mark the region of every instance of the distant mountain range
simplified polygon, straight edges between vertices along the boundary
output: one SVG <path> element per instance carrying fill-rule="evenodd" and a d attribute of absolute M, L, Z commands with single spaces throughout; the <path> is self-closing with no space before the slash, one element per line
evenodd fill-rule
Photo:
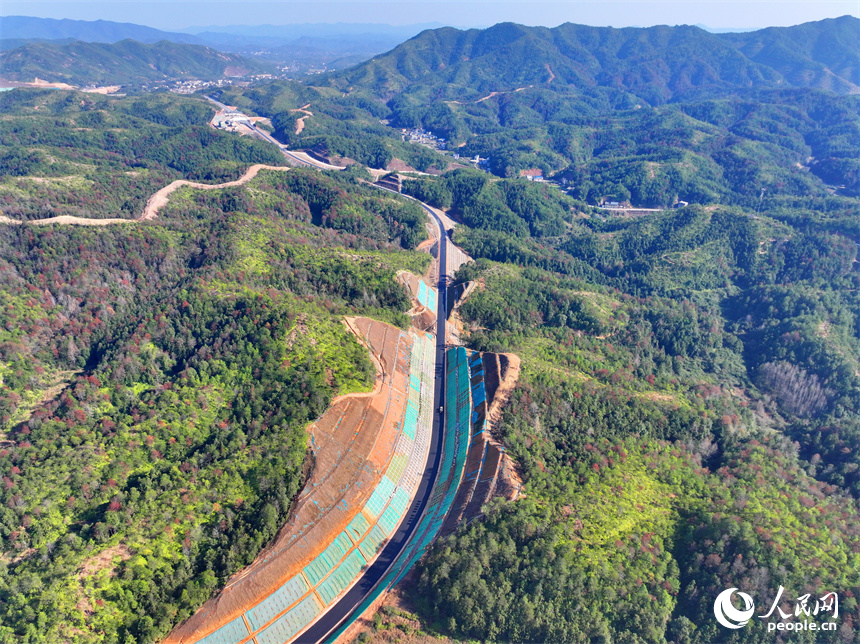
<path fill-rule="evenodd" d="M 437 23 L 408 25 L 325 23 L 313 24 L 191 27 L 180 33 L 164 31 L 134 24 L 105 21 L 60 20 L 17 16 L 0 18 L 0 50 L 9 50 L 35 42 L 50 42 L 54 44 L 65 44 L 73 40 L 102 43 L 113 43 L 129 39 L 150 44 L 165 40 L 176 43 L 205 45 L 219 50 L 265 60 L 278 64 L 297 76 L 312 71 L 342 69 L 359 63 L 388 50 L 424 30 L 441 26 Z"/>
<path fill-rule="evenodd" d="M 297 73 L 337 69 L 361 63 L 330 75 L 325 82 L 345 91 L 357 89 L 387 100 L 403 92 L 423 100 L 442 91 L 449 100 L 476 99 L 491 92 L 509 91 L 529 86 L 544 86 L 552 90 L 602 88 L 624 92 L 653 105 L 751 89 L 810 87 L 846 94 L 860 92 L 860 20 L 849 16 L 793 26 L 740 33 L 714 33 L 692 26 L 617 29 L 570 24 L 549 28 L 504 23 L 485 29 L 460 30 L 449 27 L 425 30 L 404 43 L 395 44 L 423 26 L 353 25 L 329 24 L 305 25 L 213 27 L 195 35 L 166 32 L 134 24 L 99 21 L 52 20 L 17 16 L 2 18 L 3 36 L 14 36 L 0 56 L 0 75 L 13 80 L 32 80 L 33 76 L 75 84 L 125 84 L 132 81 L 181 77 L 209 79 L 236 71 L 270 71 L 272 66 L 251 60 L 267 60 Z"/>
<path fill-rule="evenodd" d="M 586 88 L 603 87 L 631 93 L 654 105 L 709 94 L 755 88 L 814 87 L 842 93 L 860 93 L 860 20 L 847 16 L 784 28 L 773 28 L 745 33 L 710 33 L 698 27 L 688 26 L 619 29 L 567 24 L 552 29 L 503 23 L 484 30 L 473 29 L 465 31 L 449 28 L 426 31 L 386 53 L 329 78 L 339 88 L 361 87 L 386 100 L 406 90 L 415 95 L 445 85 L 447 96 L 454 98 L 452 90 L 460 89 L 466 99 L 473 93 L 512 90 L 531 85 Z"/>
<path fill-rule="evenodd" d="M 401 42 L 425 30 L 440 28 L 446 25 L 439 23 L 429 23 L 405 25 L 393 25 L 377 23 L 306 23 L 302 24 L 272 25 L 252 25 L 211 26 L 189 27 L 181 32 L 198 36 L 214 33 L 255 38 L 273 38 L 282 40 L 293 40 L 303 37 L 324 37 L 374 35 L 397 39 Z"/>
<path fill-rule="evenodd" d="M 429 132 L 462 158 L 485 157 L 488 170 L 501 177 L 516 177 L 526 170 L 593 188 L 600 195 L 616 194 L 614 184 L 628 187 L 633 204 L 670 205 L 676 193 L 689 202 L 753 203 L 762 191 L 824 196 L 827 189 L 843 195 L 860 193 L 860 136 L 859 19 L 846 17 L 790 27 L 719 35 L 691 26 L 616 29 L 567 24 L 552 29 L 503 23 L 484 30 L 444 28 L 426 31 L 389 51 L 349 69 L 292 83 L 280 82 L 243 91 L 225 90 L 221 100 L 232 105 L 244 105 L 272 119 L 276 137 L 292 145 L 382 168 L 380 149 L 393 151 L 403 129 Z M 297 107 L 308 104 L 314 115 L 297 126 Z"/>
<path fill-rule="evenodd" d="M 145 44 L 130 39 L 111 44 L 75 41 L 59 44 L 55 42 L 33 42 L 18 48 L 0 52 L 0 77 L 13 81 L 32 82 L 36 77 L 52 82 L 61 82 L 73 85 L 125 85 L 153 81 L 190 79 L 209 80 L 275 71 L 272 65 L 202 46 L 161 41 L 154 44 Z"/>
<path fill-rule="evenodd" d="M 93 21 L 41 18 L 22 16 L 8 16 L 0 19 L 2 39 L 33 40 L 48 40 L 73 39 L 88 42 L 114 43 L 122 40 L 131 39 L 143 43 L 154 43 L 164 40 L 180 43 L 193 44 L 203 44 L 201 40 L 190 34 L 170 32 L 130 23 L 123 23 L 101 20 Z"/>
<path fill-rule="evenodd" d="M 429 24 L 397 26 L 378 24 L 319 23 L 313 24 L 195 27 L 184 30 L 209 45 L 222 50 L 263 58 L 287 65 L 294 72 L 342 69 L 358 64 L 376 55 L 390 50 L 399 44 L 427 29 L 442 27 L 437 23 Z"/>

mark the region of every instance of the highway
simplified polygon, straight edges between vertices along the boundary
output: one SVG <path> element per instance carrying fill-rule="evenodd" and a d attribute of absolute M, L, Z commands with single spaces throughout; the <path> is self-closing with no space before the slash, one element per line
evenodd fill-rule
<path fill-rule="evenodd" d="M 438 413 L 444 401 L 446 367 L 445 363 L 447 304 L 447 267 L 448 236 L 443 222 L 428 205 L 405 195 L 400 195 L 420 204 L 436 223 L 439 229 L 437 318 L 435 383 L 433 400 L 434 418 L 427 461 L 419 487 L 404 519 L 395 533 L 374 562 L 347 592 L 294 641 L 313 643 L 325 641 L 350 619 L 355 611 L 372 591 L 389 570 L 412 537 L 426 510 L 436 482 L 441 459 L 444 429 L 444 413 Z M 277 145 L 283 154 L 300 165 L 320 170 L 331 169 L 323 164 L 301 159 L 285 149 L 281 143 L 249 121 L 249 128 L 262 139 Z M 232 111 L 229 107 L 211 98 L 206 98 L 223 110 Z"/>
<path fill-rule="evenodd" d="M 445 270 L 447 253 L 447 235 L 442 223 L 427 205 L 419 202 L 437 223 L 440 233 L 438 294 L 434 407 L 435 412 L 427 463 L 420 485 L 406 516 L 397 531 L 376 560 L 363 574 L 356 584 L 310 627 L 293 641 L 303 643 L 313 643 L 325 641 L 348 620 L 352 617 L 355 610 L 384 576 L 408 543 L 425 512 L 437 478 L 442 452 L 441 448 L 444 429 L 444 414 L 438 412 L 444 401 L 445 381 L 445 340 L 447 275 Z"/>
<path fill-rule="evenodd" d="M 326 169 L 333 169 L 329 167 L 322 167 L 322 164 L 316 166 L 312 163 L 300 158 L 289 151 L 286 147 L 267 132 L 258 127 L 254 123 L 249 120 L 247 127 L 258 137 L 277 146 L 285 156 L 300 166 L 309 167 L 314 167 L 321 170 Z M 240 112 L 208 96 L 206 98 L 222 110 L 239 114 Z"/>

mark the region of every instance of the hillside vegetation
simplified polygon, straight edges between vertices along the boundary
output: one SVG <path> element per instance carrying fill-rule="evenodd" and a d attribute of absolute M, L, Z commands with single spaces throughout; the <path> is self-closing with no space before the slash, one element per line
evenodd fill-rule
<path fill-rule="evenodd" d="M 457 281 L 478 281 L 479 287 L 460 308 L 473 349 L 516 352 L 522 359 L 521 379 L 497 433 L 523 470 L 525 500 L 491 506 L 485 518 L 436 543 L 409 592 L 429 625 L 453 636 L 484 641 L 663 642 L 671 643 L 760 642 L 767 636 L 761 620 L 730 636 L 713 619 L 713 600 L 723 589 L 737 587 L 755 596 L 757 606 L 772 601 L 780 584 L 786 588 L 785 611 L 805 592 L 818 596 L 836 589 L 843 601 L 838 633 L 820 633 L 803 641 L 854 642 L 860 558 L 860 464 L 856 457 L 860 431 L 860 277 L 854 240 L 814 226 L 815 213 L 789 224 L 765 211 L 757 216 L 738 207 L 691 207 L 635 219 L 577 215 L 580 206 L 551 188 L 512 179 L 491 183 L 483 173 L 461 173 L 406 183 L 410 192 L 449 207 L 469 225 L 457 227 L 453 240 L 478 260 L 459 269 Z M 849 227 L 857 201 L 843 198 L 842 224 Z"/>
<path fill-rule="evenodd" d="M 653 105 L 695 99 L 703 93 L 729 93 L 748 88 L 813 87 L 847 93 L 860 86 L 860 71 L 856 63 L 860 48 L 856 37 L 860 23 L 856 17 L 845 17 L 784 28 L 773 28 L 740 34 L 713 34 L 692 26 L 629 28 L 594 27 L 567 23 L 551 29 L 503 22 L 487 29 L 460 30 L 447 28 L 426 31 L 389 52 L 350 70 L 331 75 L 332 83 L 343 89 L 364 88 L 385 99 L 402 92 L 409 94 L 427 93 L 432 86 L 443 90 L 449 99 L 466 99 L 470 96 L 453 96 L 461 91 L 484 92 L 511 90 L 529 85 L 592 87 L 604 87 L 636 96 Z M 821 70 L 829 65 L 829 76 Z"/>
<path fill-rule="evenodd" d="M 537 168 L 545 175 L 572 183 L 576 197 L 594 204 L 605 198 L 648 207 L 670 206 L 678 200 L 694 203 L 732 203 L 753 207 L 760 198 L 776 199 L 860 193 L 860 105 L 857 67 L 860 20 L 844 18 L 743 34 L 713 35 L 695 27 L 599 28 L 568 24 L 552 29 L 503 24 L 484 30 L 431 29 L 364 64 L 300 84 L 286 82 L 226 94 L 224 99 L 272 118 L 278 139 L 297 147 L 313 148 L 381 168 L 397 157 L 418 170 L 443 170 L 449 165 L 425 147 L 402 144 L 400 128 L 422 127 L 447 140 L 447 148 L 463 157 L 486 156 L 493 174 L 516 178 L 523 170 Z M 296 123 L 308 103 L 313 114 L 298 133 Z"/>
<path fill-rule="evenodd" d="M 197 98 L 152 95 L 117 99 L 93 94 L 44 90 L 17 90 L 0 94 L 0 211 L 7 217 L 25 220 L 67 215 L 91 218 L 138 217 L 153 192 L 180 178 L 217 183 L 237 179 L 250 164 L 285 165 L 284 157 L 272 146 L 248 137 L 244 138 L 215 130 L 207 125 L 215 111 L 208 102 Z"/>
<path fill-rule="evenodd" d="M 75 41 L 66 43 L 32 42 L 11 50 L 0 52 L 0 65 L 3 77 L 12 81 L 31 82 L 36 78 L 53 82 L 62 82 L 77 86 L 108 85 L 132 86 L 147 81 L 176 80 L 216 80 L 226 77 L 244 76 L 253 73 L 269 73 L 273 69 L 269 65 L 234 54 L 224 53 L 205 46 L 170 42 L 165 40 L 149 44 L 128 39 L 113 43 L 104 43 Z"/>
<path fill-rule="evenodd" d="M 416 205 L 358 184 L 356 172 L 327 176 L 298 168 L 287 173 L 263 172 L 243 187 L 208 191 L 178 190 L 153 222 L 95 228 L 11 226 L 0 227 L 0 529 L 0 642 L 156 642 L 218 590 L 230 575 L 249 563 L 283 524 L 307 473 L 305 425 L 323 412 L 335 395 L 370 389 L 375 372 L 366 351 L 341 323 L 343 315 L 362 314 L 406 326 L 409 297 L 394 278 L 398 269 L 425 271 L 429 257 L 409 250 L 425 237 L 425 216 Z M 157 98 L 159 113 L 185 113 L 189 123 L 173 125 L 190 158 L 210 112 L 202 103 L 177 97 Z M 73 154 L 105 158 L 98 142 L 110 136 L 132 101 L 116 101 L 76 146 Z M 60 209 L 73 191 L 69 181 L 40 196 L 46 210 Z M 244 140 L 213 133 L 237 146 L 219 153 L 238 167 L 237 153 L 258 149 Z M 16 109 L 43 104 L 44 92 L 14 91 Z M 99 169 L 105 182 L 124 174 L 119 154 Z M 139 147 L 144 161 L 162 169 L 164 147 Z M 55 119 L 78 118 L 82 113 L 57 110 Z M 31 167 L 30 181 L 51 164 Z"/>

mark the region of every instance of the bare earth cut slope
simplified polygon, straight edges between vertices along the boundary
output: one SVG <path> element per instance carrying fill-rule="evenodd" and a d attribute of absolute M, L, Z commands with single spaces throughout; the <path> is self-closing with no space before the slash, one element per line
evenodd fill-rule
<path fill-rule="evenodd" d="M 427 331 L 435 331 L 438 296 L 437 290 L 420 277 L 407 271 L 399 271 L 396 278 L 406 287 L 412 298 L 413 306 L 407 313 L 412 319 L 413 326 L 419 329 Z"/>
<path fill-rule="evenodd" d="M 426 460 L 425 443 L 415 439 L 416 402 L 421 390 L 415 368 L 424 365 L 427 373 L 432 374 L 432 352 L 428 361 L 426 347 L 434 346 L 426 337 L 366 318 L 347 319 L 347 325 L 368 345 L 378 369 L 375 391 L 368 394 L 353 394 L 337 399 L 309 429 L 314 471 L 296 502 L 291 518 L 274 541 L 250 566 L 233 576 L 221 592 L 170 634 L 165 643 L 224 643 L 284 641 L 294 636 L 350 586 L 362 569 L 372 561 L 403 516 L 412 492 L 410 482 Z"/>

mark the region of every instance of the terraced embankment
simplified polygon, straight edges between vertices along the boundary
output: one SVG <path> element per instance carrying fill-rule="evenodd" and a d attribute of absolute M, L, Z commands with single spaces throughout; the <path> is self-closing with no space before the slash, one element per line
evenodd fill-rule
<path fill-rule="evenodd" d="M 474 352 L 469 358 L 472 433 L 463 477 L 453 504 L 440 533 L 446 535 L 454 531 L 461 522 L 468 522 L 480 515 L 484 505 L 497 495 L 511 499 L 518 494 L 520 484 L 512 463 L 505 453 L 504 447 L 492 437 L 490 430 L 490 409 L 494 410 L 505 403 L 496 395 L 501 391 L 503 395 L 509 391 L 516 379 L 508 377 L 509 356 L 502 354 Z"/>
<path fill-rule="evenodd" d="M 414 274 L 407 271 L 400 271 L 397 276 L 398 280 L 406 286 L 410 293 L 413 301 L 413 308 L 406 313 L 412 318 L 413 326 L 422 330 L 435 332 L 436 322 L 436 313 L 438 305 L 438 294 L 436 289 L 426 284 L 425 280 Z"/>
<path fill-rule="evenodd" d="M 470 361 L 466 349 L 458 347 L 445 350 L 445 374 L 440 374 L 443 385 L 444 422 L 439 424 L 442 431 L 435 484 L 428 490 L 426 506 L 413 533 L 402 550 L 393 555 L 392 564 L 349 611 L 349 617 L 332 624 L 331 629 L 314 627 L 312 636 L 303 641 L 350 642 L 363 621 L 367 621 L 384 599 L 385 593 L 403 579 L 447 523 L 451 530 L 461 521 L 477 516 L 483 505 L 496 494 L 512 498 L 517 494 L 519 484 L 511 460 L 504 454 L 502 446 L 490 437 L 488 419 L 497 418 L 517 379 L 519 362 L 515 355 L 473 353 Z M 435 210 L 421 204 L 439 223 L 436 234 L 441 276 L 437 273 L 440 298 L 437 302 L 437 314 L 440 322 L 446 319 L 447 303 L 448 261 L 446 255 L 451 246 L 444 235 L 444 223 Z M 441 351 L 444 343 L 437 337 L 437 346 Z M 474 473 L 468 480 L 464 475 L 464 470 Z M 466 509 L 471 505 L 473 513 L 467 516 Z M 487 397 L 486 380 L 492 393 Z M 516 368 L 508 368 L 515 360 Z"/>
<path fill-rule="evenodd" d="M 438 474 L 426 508 L 410 540 L 382 578 L 352 613 L 356 617 L 366 613 L 383 594 L 400 581 L 424 553 L 439 531 L 455 496 L 465 462 L 469 439 L 469 381 L 465 348 L 459 347 L 446 350 L 445 423 Z M 328 642 L 338 641 L 352 624 L 351 619 L 325 638 Z"/>
<path fill-rule="evenodd" d="M 349 396 L 335 402 L 311 427 L 311 447 L 315 461 L 313 474 L 296 503 L 294 513 L 275 541 L 252 565 L 234 576 L 218 595 L 172 633 L 165 643 L 243 644 L 281 644 L 297 636 L 349 589 L 396 531 L 418 487 L 428 455 L 431 433 L 435 359 L 435 337 L 421 332 L 408 332 L 365 318 L 352 319 L 351 326 L 365 338 L 383 371 L 379 390 L 371 396 Z"/>
<path fill-rule="evenodd" d="M 446 350 L 445 411 L 445 427 L 438 477 L 426 510 L 412 538 L 385 575 L 353 613 L 357 616 L 369 613 L 384 593 L 403 579 L 436 537 L 453 531 L 459 523 L 479 516 L 482 506 L 495 496 L 513 497 L 517 482 L 511 480 L 510 461 L 505 455 L 503 447 L 490 436 L 487 411 L 500 403 L 495 394 L 511 390 L 515 382 L 507 368 L 509 357 L 504 354 L 469 352 L 462 346 Z M 329 642 L 347 642 L 352 622 L 348 622 L 325 639 Z M 488 399 L 485 384 L 488 380 L 492 385 L 493 396 Z"/>

